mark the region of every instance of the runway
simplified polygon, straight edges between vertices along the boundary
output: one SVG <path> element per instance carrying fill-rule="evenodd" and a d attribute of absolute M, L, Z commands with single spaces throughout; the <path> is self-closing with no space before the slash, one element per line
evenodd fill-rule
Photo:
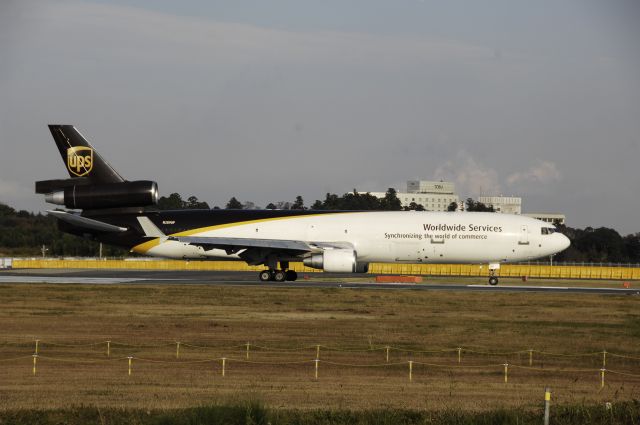
<path fill-rule="evenodd" d="M 440 283 L 436 278 L 428 278 L 426 282 L 418 284 L 394 283 L 376 283 L 371 275 L 371 281 L 348 281 L 354 275 L 327 274 L 309 275 L 309 279 L 302 278 L 294 282 L 268 283 L 258 281 L 255 273 L 251 272 L 173 271 L 94 270 L 49 269 L 45 270 L 28 269 L 30 270 L 0 270 L 0 284 L 17 283 L 76 284 L 108 285 L 119 284 L 196 284 L 220 286 L 257 286 L 279 288 L 337 288 L 353 290 L 369 289 L 380 290 L 454 291 L 497 292 L 525 292 L 570 293 L 616 295 L 640 295 L 640 288 L 585 287 L 579 286 L 524 285 L 502 284 L 491 286 L 486 284 Z"/>

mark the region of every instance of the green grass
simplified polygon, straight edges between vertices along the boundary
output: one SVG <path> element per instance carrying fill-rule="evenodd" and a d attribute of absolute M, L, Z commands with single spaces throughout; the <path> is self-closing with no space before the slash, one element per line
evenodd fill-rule
<path fill-rule="evenodd" d="M 195 425 L 199 424 L 216 425 L 391 425 L 417 425 L 421 424 L 438 425 L 504 425 L 508 424 L 535 425 L 542 423 L 543 410 L 502 409 L 478 413 L 457 411 L 453 409 L 438 411 L 427 411 L 396 409 L 350 410 L 277 410 L 267 409 L 259 400 L 226 404 L 215 404 L 185 409 L 166 410 L 116 409 L 102 409 L 86 406 L 55 410 L 21 410 L 0 412 L 0 422 L 4 425 L 55 425 L 59 424 L 78 425 L 130 425 Z M 640 424 L 640 402 L 635 400 L 627 402 L 614 404 L 608 409 L 603 405 L 578 405 L 552 406 L 551 413 L 552 424 L 561 425 L 621 424 L 630 425 Z"/>
<path fill-rule="evenodd" d="M 627 320 L 626 327 L 628 328 L 628 332 L 634 337 L 636 338 L 640 338 L 640 316 L 630 316 Z"/>

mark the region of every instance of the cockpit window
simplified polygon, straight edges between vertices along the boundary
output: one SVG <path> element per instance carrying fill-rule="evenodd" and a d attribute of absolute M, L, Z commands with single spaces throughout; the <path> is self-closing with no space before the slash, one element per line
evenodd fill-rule
<path fill-rule="evenodd" d="M 547 227 L 542 227 L 541 230 L 541 234 L 543 235 L 547 235 L 552 234 L 556 232 L 556 230 L 555 228 Z"/>

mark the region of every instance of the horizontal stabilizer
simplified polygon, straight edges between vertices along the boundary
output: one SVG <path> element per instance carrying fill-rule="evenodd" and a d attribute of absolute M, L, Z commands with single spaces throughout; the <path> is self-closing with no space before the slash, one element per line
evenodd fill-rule
<path fill-rule="evenodd" d="M 96 231 L 109 232 L 123 232 L 127 231 L 127 228 L 120 227 L 74 214 L 63 211 L 48 210 L 47 213 L 63 221 L 78 227 Z"/>

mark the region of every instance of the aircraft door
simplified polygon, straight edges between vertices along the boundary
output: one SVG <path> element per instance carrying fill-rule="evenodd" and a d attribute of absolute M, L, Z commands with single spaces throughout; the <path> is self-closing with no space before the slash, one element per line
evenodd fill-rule
<path fill-rule="evenodd" d="M 526 225 L 521 225 L 519 240 L 518 244 L 521 245 L 529 245 L 529 233 L 528 226 Z"/>

